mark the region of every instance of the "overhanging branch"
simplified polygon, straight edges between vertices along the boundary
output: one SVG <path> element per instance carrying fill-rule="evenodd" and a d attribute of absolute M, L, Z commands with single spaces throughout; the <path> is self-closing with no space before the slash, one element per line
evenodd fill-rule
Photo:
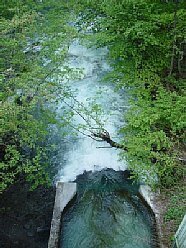
<path fill-rule="evenodd" d="M 123 150 L 128 151 L 128 148 L 125 146 L 114 141 L 110 138 L 110 133 L 109 135 L 108 131 L 104 130 L 103 132 L 95 133 L 94 132 L 94 137 L 99 138 L 103 141 L 107 142 L 112 147 L 118 148 Z"/>

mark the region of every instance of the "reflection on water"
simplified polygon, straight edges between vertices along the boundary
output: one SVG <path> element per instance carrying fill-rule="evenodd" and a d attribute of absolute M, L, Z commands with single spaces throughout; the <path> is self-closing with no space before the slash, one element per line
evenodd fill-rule
<path fill-rule="evenodd" d="M 139 185 L 133 184 L 131 180 L 128 177 L 128 172 L 115 171 L 111 169 L 106 169 L 99 172 L 86 172 L 77 178 L 78 188 L 77 198 L 67 208 L 62 218 L 61 241 L 61 248 L 133 248 L 153 248 L 158 247 L 156 243 L 156 234 L 154 226 L 154 216 L 140 196 L 138 192 Z"/>

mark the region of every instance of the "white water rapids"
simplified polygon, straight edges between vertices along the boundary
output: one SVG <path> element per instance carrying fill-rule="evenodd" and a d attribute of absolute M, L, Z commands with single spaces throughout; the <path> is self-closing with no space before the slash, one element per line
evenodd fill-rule
<path fill-rule="evenodd" d="M 114 86 L 109 83 L 100 82 L 101 78 L 109 71 L 111 70 L 106 60 L 107 52 L 108 52 L 106 48 L 88 48 L 79 44 L 78 40 L 76 40 L 69 46 L 69 51 L 68 66 L 72 68 L 77 68 L 83 71 L 83 76 L 78 80 L 71 80 L 69 84 L 72 90 L 77 92 L 76 99 L 86 107 L 90 99 L 94 99 L 101 107 L 105 111 L 101 118 L 104 120 L 104 128 L 109 132 L 112 139 L 117 141 L 118 133 L 117 135 L 117 130 L 121 125 L 121 117 L 128 107 L 126 92 L 121 93 L 114 91 Z M 63 158 L 60 164 L 60 170 L 56 179 L 61 181 L 66 182 L 75 180 L 77 176 L 85 171 L 90 171 L 101 170 L 104 168 L 111 168 L 115 170 L 124 170 L 128 167 L 125 161 L 119 161 L 118 150 L 110 147 L 106 142 L 99 142 L 94 140 L 79 133 L 77 138 L 72 138 L 69 131 L 69 135 L 67 138 L 68 142 L 66 142 L 65 150 L 61 151 Z M 83 120 L 77 114 L 74 118 L 74 125 L 81 123 L 83 124 Z M 59 107 L 59 114 L 60 112 L 60 106 Z"/>
<path fill-rule="evenodd" d="M 61 151 L 60 169 L 57 178 L 58 181 L 67 182 L 77 180 L 77 196 L 74 200 L 73 205 L 66 208 L 67 212 L 63 214 L 60 241 L 60 247 L 70 248 L 73 247 L 81 248 L 92 247 L 104 248 L 108 247 L 113 248 L 119 247 L 138 248 L 147 248 L 158 247 L 156 234 L 154 217 L 142 198 L 139 193 L 139 185 L 133 183 L 123 171 L 127 169 L 127 164 L 125 160 L 119 160 L 119 149 L 110 147 L 106 142 L 98 142 L 80 133 L 79 132 L 77 137 L 72 136 L 72 131 L 69 126 L 69 134 L 66 138 L 66 142 L 64 147 Z M 71 80 L 68 82 L 72 91 L 76 93 L 75 103 L 80 103 L 80 105 L 89 108 L 89 104 L 92 100 L 101 106 L 101 120 L 104 121 L 104 127 L 109 133 L 111 138 L 116 141 L 119 141 L 118 131 L 120 127 L 124 125 L 124 114 L 128 107 L 128 101 L 126 91 L 119 92 L 114 90 L 114 85 L 108 82 L 101 82 L 102 77 L 111 70 L 106 61 L 108 50 L 105 48 L 88 48 L 79 44 L 76 39 L 69 48 L 69 53 L 68 66 L 81 69 L 83 72 L 81 79 Z M 73 100 L 69 98 L 66 106 L 62 102 L 58 109 L 59 116 L 63 108 L 70 106 L 69 111 L 76 108 Z M 79 114 L 73 115 L 73 127 L 87 122 Z M 91 127 L 94 128 L 95 120 L 91 121 Z"/>

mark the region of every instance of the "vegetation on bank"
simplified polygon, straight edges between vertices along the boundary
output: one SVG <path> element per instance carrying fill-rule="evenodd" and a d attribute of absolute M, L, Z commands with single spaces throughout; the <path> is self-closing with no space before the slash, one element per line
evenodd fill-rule
<path fill-rule="evenodd" d="M 36 187 L 40 184 L 49 182 L 47 168 L 50 164 L 48 157 L 51 147 L 47 142 L 53 126 L 58 124 L 62 126 L 70 125 L 70 117 L 64 109 L 64 116 L 60 120 L 56 118 L 55 111 L 52 107 L 54 103 L 62 100 L 71 94 L 63 86 L 62 82 L 66 74 L 70 72 L 68 67 L 60 68 L 65 59 L 69 43 L 77 34 L 71 26 L 67 25 L 72 12 L 79 16 L 76 20 L 80 30 L 91 26 L 92 33 L 86 34 L 92 45 L 98 47 L 107 46 L 109 50 L 108 60 L 112 67 L 112 71 L 104 79 L 116 85 L 116 89 L 127 87 L 131 97 L 130 102 L 131 107 L 124 119 L 126 124 L 119 131 L 123 138 L 119 145 L 126 148 L 120 155 L 127 158 L 129 166 L 134 173 L 134 177 L 142 179 L 153 187 L 158 186 L 169 189 L 185 177 L 184 160 L 185 122 L 186 118 L 184 109 L 186 100 L 184 88 L 185 84 L 186 71 L 185 64 L 186 60 L 185 47 L 186 20 L 185 1 L 181 0 L 170 1 L 132 0 L 104 0 L 55 1 L 13 0 L 2 0 L 0 5 L 1 13 L 1 64 L 0 99 L 0 162 L 1 176 L 0 191 L 4 191 L 9 185 L 14 183 L 19 175 L 23 175 Z M 174 218 L 175 213 L 170 206 L 165 219 Z M 180 201 L 181 209 L 178 215 L 183 216 L 184 210 Z M 85 110 L 83 114 L 90 115 L 90 111 Z"/>
<path fill-rule="evenodd" d="M 1 18 L 1 67 L 0 90 L 0 174 L 1 179 L 0 188 L 0 192 L 4 191 L 10 184 L 12 184 L 22 175 L 26 176 L 27 180 L 31 182 L 33 189 L 40 184 L 49 183 L 49 177 L 47 172 L 47 168 L 50 164 L 49 158 L 52 147 L 48 139 L 54 131 L 52 128 L 57 122 L 55 111 L 52 105 L 63 97 L 64 92 L 61 82 L 65 76 L 66 71 L 59 68 L 64 61 L 68 47 L 68 43 L 72 39 L 74 32 L 70 26 L 66 25 L 67 21 L 70 16 L 63 1 L 39 1 L 29 0 L 25 1 L 19 0 L 2 0 L 0 4 Z M 56 51 L 63 45 L 63 49 Z M 62 126 L 64 121 L 60 121 Z"/>
<path fill-rule="evenodd" d="M 156 202 L 157 206 L 160 211 L 160 221 L 162 233 L 161 237 L 161 241 L 164 245 L 166 247 L 172 247 L 174 236 L 180 224 L 183 219 L 186 209 L 185 207 L 186 205 L 186 200 L 185 196 L 186 188 L 186 184 L 184 180 L 180 180 L 171 187 L 167 188 L 161 188 L 161 194 L 156 198 Z"/>
<path fill-rule="evenodd" d="M 184 183 L 185 175 L 185 127 L 186 123 L 185 106 L 186 98 L 185 94 L 186 62 L 185 38 L 186 30 L 186 13 L 185 9 L 186 5 L 185 1 L 171 1 L 131 0 L 127 1 L 123 0 L 118 1 L 110 0 L 101 1 L 97 0 L 79 0 L 77 8 L 77 0 L 73 2 L 81 17 L 79 20 L 80 28 L 92 27 L 92 33 L 89 37 L 93 45 L 98 47 L 106 45 L 109 49 L 109 61 L 113 69 L 104 80 L 113 82 L 117 88 L 128 88 L 131 98 L 130 103 L 131 107 L 124 119 L 126 124 L 120 131 L 123 137 L 121 143 L 122 147 L 128 148 L 120 154 L 127 159 L 129 166 L 134 173 L 134 178 L 142 179 L 152 187 L 160 187 L 162 193 L 160 203 L 166 206 L 162 219 L 164 240 L 163 241 L 166 245 L 171 246 L 171 240 L 179 225 L 186 211 L 185 204 L 185 199 L 186 191 Z"/>
<path fill-rule="evenodd" d="M 182 154 L 185 135 L 184 130 L 186 118 L 184 108 L 186 98 L 184 93 L 186 71 L 185 64 L 185 24 L 186 14 L 184 1 L 137 1 L 133 0 L 127 1 L 118 1 L 109 0 L 105 1 L 78 1 L 80 16 L 79 23 L 85 27 L 92 25 L 92 33 L 89 38 L 94 46 L 107 46 L 109 49 L 109 60 L 113 69 L 110 74 L 106 76 L 106 80 L 112 81 L 118 88 L 123 87 L 128 88 L 131 96 L 131 107 L 128 113 L 125 117 L 126 125 L 119 131 L 123 136 L 122 144 L 129 150 L 124 155 L 128 160 L 130 168 L 136 172 L 137 176 L 143 178 L 148 184 L 152 184 L 152 178 L 158 175 L 158 182 L 160 186 L 172 185 L 178 178 L 183 176 L 183 164 L 179 162 L 183 159 Z M 73 2 L 77 10 L 77 3 Z"/>

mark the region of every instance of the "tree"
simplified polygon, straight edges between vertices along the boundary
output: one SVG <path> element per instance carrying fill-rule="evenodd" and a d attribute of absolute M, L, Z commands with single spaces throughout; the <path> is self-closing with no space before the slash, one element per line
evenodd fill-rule
<path fill-rule="evenodd" d="M 178 163 L 178 158 L 182 153 L 184 138 L 184 131 L 185 123 L 184 106 L 185 98 L 183 89 L 185 84 L 185 71 L 184 67 L 185 53 L 184 49 L 185 39 L 185 1 L 162 1 L 158 2 L 141 0 L 119 1 L 108 0 L 104 1 L 78 1 L 79 7 L 77 8 L 80 14 L 79 22 L 81 28 L 87 26 L 91 23 L 95 23 L 89 38 L 94 46 L 107 46 L 109 49 L 109 58 L 113 69 L 111 73 L 106 76 L 106 80 L 113 82 L 118 87 L 127 87 L 131 96 L 131 107 L 125 119 L 128 123 L 120 130 L 123 137 L 120 145 L 126 148 L 128 152 L 120 155 L 127 157 L 129 165 L 136 175 L 152 185 L 158 181 L 150 180 L 158 176 L 160 185 L 171 185 L 179 174 L 183 175 L 184 167 Z"/>
<path fill-rule="evenodd" d="M 26 175 L 28 181 L 32 181 L 34 187 L 49 180 L 46 169 L 49 149 L 45 142 L 50 133 L 51 125 L 70 126 L 75 130 L 94 139 L 103 140 L 125 152 L 120 155 L 127 157 L 130 167 L 138 177 L 142 177 L 148 184 L 153 184 L 154 175 L 158 177 L 161 184 L 172 183 L 173 179 L 172 175 L 177 173 L 181 167 L 177 162 L 177 158 L 182 148 L 184 138 L 183 131 L 185 125 L 183 112 L 184 106 L 184 93 L 183 89 L 185 73 L 184 68 L 184 38 L 185 22 L 184 1 L 164 1 L 158 2 L 141 0 L 117 1 L 110 0 L 102 1 L 59 1 L 10 0 L 1 2 L 2 22 L 2 54 L 0 108 L 2 113 L 0 134 L 2 138 L 0 143 L 1 157 L 1 174 L 2 178 L 1 191 L 4 190 L 22 174 Z M 118 87 L 125 87 L 129 89 L 131 100 L 131 107 L 125 119 L 127 123 L 120 131 L 123 137 L 120 143 L 114 142 L 100 121 L 98 108 L 96 104 L 91 109 L 87 109 L 79 103 L 66 85 L 62 82 L 67 73 L 74 77 L 74 73 L 68 66 L 61 70 L 61 65 L 65 58 L 69 44 L 73 38 L 77 36 L 77 31 L 67 23 L 72 18 L 73 10 L 79 15 L 77 24 L 80 30 L 92 23 L 92 34 L 86 36 L 94 46 L 107 46 L 109 50 L 109 59 L 113 69 L 104 79 L 114 83 Z M 62 101 L 71 111 L 65 109 L 60 121 L 52 111 L 57 101 Z M 73 126 L 70 120 L 75 113 L 79 115 L 85 120 L 85 125 Z M 68 104 L 67 98 L 73 99 L 77 108 Z"/>
<path fill-rule="evenodd" d="M 66 91 L 61 83 L 67 71 L 70 73 L 68 69 L 62 71 L 59 67 L 64 61 L 68 47 L 69 42 L 75 34 L 72 27 L 67 25 L 67 16 L 69 17 L 67 5 L 62 1 L 34 1 L 30 0 L 24 1 L 20 0 L 16 1 L 12 0 L 2 1 L 0 6 L 2 15 L 1 22 L 1 33 L 2 37 L 1 46 L 1 77 L 0 86 L 1 90 L 0 97 L 0 109 L 1 113 L 0 120 L 1 125 L 0 134 L 0 158 L 1 178 L 0 191 L 4 190 L 22 175 L 26 176 L 27 180 L 31 182 L 33 189 L 40 184 L 49 182 L 49 176 L 47 172 L 47 167 L 49 166 L 48 155 L 51 149 L 51 144 L 47 144 L 47 138 L 50 134 L 52 125 L 57 125 L 57 120 L 53 110 L 55 103 L 65 96 Z"/>

